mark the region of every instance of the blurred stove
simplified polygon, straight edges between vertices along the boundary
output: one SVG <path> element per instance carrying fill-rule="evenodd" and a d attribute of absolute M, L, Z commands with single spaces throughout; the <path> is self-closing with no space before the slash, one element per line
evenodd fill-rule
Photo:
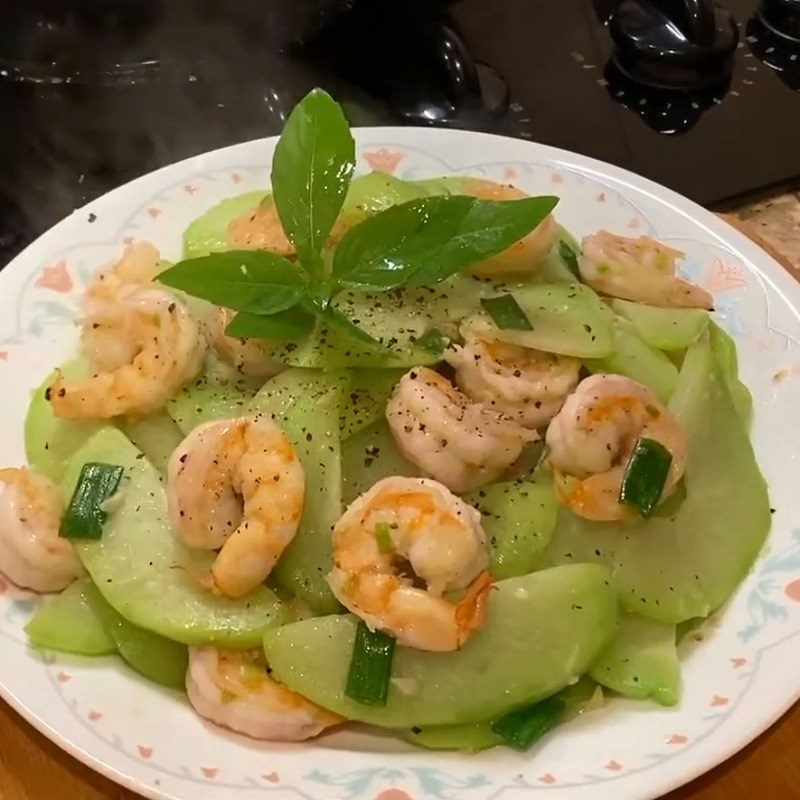
<path fill-rule="evenodd" d="M 279 132 L 292 104 L 316 84 L 326 87 L 343 104 L 352 123 L 436 125 L 490 131 L 563 147 L 629 168 L 707 204 L 790 179 L 800 174 L 800 0 L 726 0 L 727 11 L 705 0 L 469 0 L 453 3 L 440 0 L 193 0 L 25 0 L 0 0 L 0 265 L 56 221 L 107 190 L 165 164 L 216 147 Z"/>

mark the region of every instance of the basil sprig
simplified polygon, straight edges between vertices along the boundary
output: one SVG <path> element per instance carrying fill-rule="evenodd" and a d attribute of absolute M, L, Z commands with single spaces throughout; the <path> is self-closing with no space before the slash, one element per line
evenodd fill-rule
<path fill-rule="evenodd" d="M 159 275 L 160 282 L 216 304 L 242 312 L 266 315 L 272 315 L 296 307 L 305 296 L 306 286 L 302 276 L 294 264 L 279 256 L 265 251 L 248 250 L 216 253 L 182 261 Z"/>
<path fill-rule="evenodd" d="M 296 263 L 264 250 L 228 251 L 185 260 L 159 274 L 159 282 L 238 312 L 226 332 L 237 337 L 295 340 L 313 331 L 316 321 L 353 339 L 378 347 L 382 346 L 356 323 L 330 305 L 334 295 L 344 288 L 376 291 L 435 284 L 477 262 L 501 252 L 531 232 L 551 212 L 558 201 L 556 197 L 534 197 L 511 201 L 492 201 L 457 195 L 436 196 L 417 199 L 380 211 L 347 231 L 334 249 L 332 260 L 322 256 L 344 203 L 355 167 L 355 145 L 341 107 L 324 91 L 315 88 L 295 108 L 288 119 L 274 153 L 271 176 L 274 203 L 282 227 L 298 254 Z"/>
<path fill-rule="evenodd" d="M 299 260 L 316 283 L 324 280 L 321 252 L 343 205 L 355 167 L 355 145 L 347 122 L 340 106 L 324 91 L 315 88 L 297 105 L 287 120 L 273 157 L 271 177 L 275 205 L 284 231 L 297 250 Z"/>
<path fill-rule="evenodd" d="M 332 277 L 337 284 L 369 290 L 388 290 L 403 285 L 428 285 L 438 283 L 469 265 L 503 251 L 525 236 L 551 212 L 557 202 L 556 197 L 533 197 L 513 201 L 497 202 L 456 195 L 416 199 L 390 208 L 366 220 L 346 233 L 334 252 Z"/>

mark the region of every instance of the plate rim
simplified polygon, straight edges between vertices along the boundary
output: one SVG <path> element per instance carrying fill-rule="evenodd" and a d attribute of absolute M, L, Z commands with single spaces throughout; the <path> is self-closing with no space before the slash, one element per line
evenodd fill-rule
<path fill-rule="evenodd" d="M 701 227 L 716 241 L 723 242 L 745 260 L 755 264 L 763 281 L 797 314 L 800 307 L 800 282 L 768 252 L 722 218 L 690 199 L 650 179 L 616 165 L 569 150 L 531 140 L 475 131 L 414 126 L 363 126 L 352 128 L 358 146 L 360 137 L 389 138 L 398 134 L 423 142 L 429 137 L 444 139 L 454 137 L 477 141 L 476 150 L 481 147 L 479 140 L 487 142 L 512 143 L 517 148 L 529 148 L 554 165 L 612 180 L 622 188 L 644 194 Z M 38 251 L 57 241 L 63 226 L 94 207 L 115 202 L 115 198 L 130 194 L 134 200 L 150 182 L 156 183 L 168 174 L 191 168 L 202 169 L 204 160 L 213 160 L 239 148 L 274 145 L 279 136 L 250 139 L 199 153 L 152 170 L 112 189 L 79 207 L 45 231 L 6 264 L 0 272 L 0 285 L 21 270 L 25 262 L 34 260 Z M 151 800 L 165 800 L 173 795 L 113 766 L 80 745 L 74 744 L 44 718 L 29 708 L 10 686 L 0 680 L 0 696 L 21 717 L 60 749 L 106 778 Z M 798 680 L 790 699 L 750 724 L 744 733 L 740 731 L 735 744 L 727 747 L 711 747 L 704 762 L 668 781 L 661 781 L 658 791 L 666 793 L 690 782 L 723 764 L 775 724 L 800 698 L 800 680 Z M 273 797 L 290 797 L 288 791 L 271 791 Z M 757 558 L 762 557 L 769 535 Z M 459 171 L 469 170 L 460 166 Z"/>

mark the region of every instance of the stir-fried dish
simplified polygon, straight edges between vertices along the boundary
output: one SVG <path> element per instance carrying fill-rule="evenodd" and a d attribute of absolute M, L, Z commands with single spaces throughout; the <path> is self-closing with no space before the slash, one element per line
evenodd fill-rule
<path fill-rule="evenodd" d="M 676 632 L 720 607 L 747 573 L 771 526 L 768 496 L 749 441 L 750 394 L 738 379 L 734 342 L 713 320 L 713 296 L 678 273 L 683 253 L 649 237 L 629 238 L 601 229 L 577 241 L 558 223 L 558 197 L 535 197 L 476 175 L 405 181 L 379 171 L 355 177 L 354 141 L 338 105 L 315 90 L 291 114 L 272 160 L 271 190 L 225 199 L 184 231 L 182 261 L 170 264 L 147 241 L 128 244 L 115 263 L 103 266 L 84 291 L 78 354 L 53 372 L 33 394 L 25 426 L 28 467 L 0 469 L 0 570 L 22 588 L 56 594 L 26 627 L 33 646 L 89 655 L 118 654 L 145 677 L 184 692 L 199 717 L 261 740 L 304 740 L 353 720 L 378 726 L 424 747 L 476 750 L 504 744 L 523 749 L 555 725 L 600 703 L 604 690 L 673 705 L 681 694 Z"/>

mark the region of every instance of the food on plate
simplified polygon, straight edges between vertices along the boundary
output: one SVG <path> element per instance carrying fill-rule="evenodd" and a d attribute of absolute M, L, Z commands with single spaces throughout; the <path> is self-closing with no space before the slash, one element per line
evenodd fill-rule
<path fill-rule="evenodd" d="M 453 386 L 445 377 L 428 367 L 419 367 L 411 370 L 400 379 L 386 407 L 386 417 L 398 448 L 402 455 L 428 475 L 455 491 L 467 491 L 487 483 L 498 476 L 519 457 L 525 444 L 538 439 L 536 433 L 525 429 L 519 422 L 486 404 L 472 401 Z"/>
<path fill-rule="evenodd" d="M 705 289 L 682 278 L 676 274 L 677 261 L 684 257 L 684 253 L 647 236 L 632 238 L 616 235 L 604 229 L 584 238 L 582 242 L 582 253 L 578 261 L 581 278 L 597 291 L 610 296 L 656 306 L 700 308 L 710 309 L 714 299 Z"/>
<path fill-rule="evenodd" d="M 625 493 L 637 490 L 644 495 L 646 487 L 635 486 L 637 465 L 642 473 L 641 482 L 649 482 L 659 469 L 665 472 L 659 483 L 653 506 L 670 495 L 685 471 L 687 448 L 685 434 L 676 416 L 661 404 L 655 394 L 641 383 L 620 375 L 596 374 L 583 379 L 548 426 L 546 438 L 557 494 L 562 503 L 580 516 L 597 521 L 621 520 L 636 512 Z M 641 516 L 649 516 L 653 509 L 638 506 Z"/>
<path fill-rule="evenodd" d="M 148 242 L 129 243 L 84 289 L 78 356 L 56 368 L 33 394 L 24 426 L 28 468 L 0 470 L 0 568 L 10 580 L 35 591 L 54 593 L 26 626 L 32 646 L 94 656 L 117 654 L 145 679 L 185 692 L 198 717 L 252 738 L 299 742 L 353 722 L 370 724 L 425 748 L 475 751 L 502 745 L 525 750 L 550 729 L 598 706 L 604 691 L 670 705 L 680 698 L 679 625 L 711 614 L 729 598 L 759 552 L 771 525 L 767 492 L 748 437 L 752 397 L 739 379 L 735 341 L 713 321 L 709 292 L 678 274 L 681 253 L 661 241 L 586 230 L 581 244 L 559 224 L 559 198 L 534 195 L 483 174 L 415 179 L 375 172 L 355 176 L 355 145 L 340 108 L 317 89 L 291 114 L 272 160 L 272 186 L 221 201 L 186 228 L 182 257 L 170 266 Z"/>
<path fill-rule="evenodd" d="M 228 597 L 240 597 L 264 582 L 297 530 L 303 507 L 305 480 L 304 472 L 291 443 L 275 422 L 263 416 L 216 420 L 198 426 L 175 448 L 169 462 L 167 496 L 172 530 L 188 548 L 218 551 L 209 578 L 213 589 Z"/>
<path fill-rule="evenodd" d="M 100 272 L 86 291 L 81 326 L 81 349 L 88 359 L 91 375 L 71 382 L 59 371 L 49 389 L 49 399 L 55 415 L 67 419 L 103 419 L 130 413 L 145 414 L 160 409 L 173 394 L 199 372 L 207 347 L 201 328 L 184 301 L 153 282 L 159 267 L 157 251 L 150 244 L 130 245 L 119 261 L 109 270 Z"/>
<path fill-rule="evenodd" d="M 380 481 L 350 504 L 333 529 L 333 567 L 327 578 L 337 599 L 373 630 L 382 630 L 392 634 L 399 644 L 430 651 L 458 650 L 482 624 L 487 594 L 491 588 L 491 580 L 487 571 L 488 560 L 479 512 L 436 482 L 419 478 L 390 477 Z M 463 596 L 457 603 L 446 599 L 444 593 L 463 589 Z"/>
<path fill-rule="evenodd" d="M 188 669 L 186 673 L 186 690 L 189 701 L 199 715 L 217 724 L 256 739 L 279 741 L 301 741 L 315 736 L 344 719 L 314 704 L 274 680 L 269 673 L 262 651 L 238 651 L 220 650 L 206 646 L 190 648 Z"/>
<path fill-rule="evenodd" d="M 471 399 L 491 406 L 530 429 L 541 429 L 553 418 L 578 383 L 581 362 L 574 358 L 505 343 L 466 336 L 463 346 L 455 345 L 452 353 L 444 357 L 456 369 L 456 381 L 460 389 Z"/>
<path fill-rule="evenodd" d="M 70 540 L 58 536 L 62 513 L 62 500 L 59 488 L 46 477 L 35 473 L 26 468 L 0 468 L 0 570 L 19 586 L 41 592 L 61 591 L 81 574 L 82 568 Z"/>

